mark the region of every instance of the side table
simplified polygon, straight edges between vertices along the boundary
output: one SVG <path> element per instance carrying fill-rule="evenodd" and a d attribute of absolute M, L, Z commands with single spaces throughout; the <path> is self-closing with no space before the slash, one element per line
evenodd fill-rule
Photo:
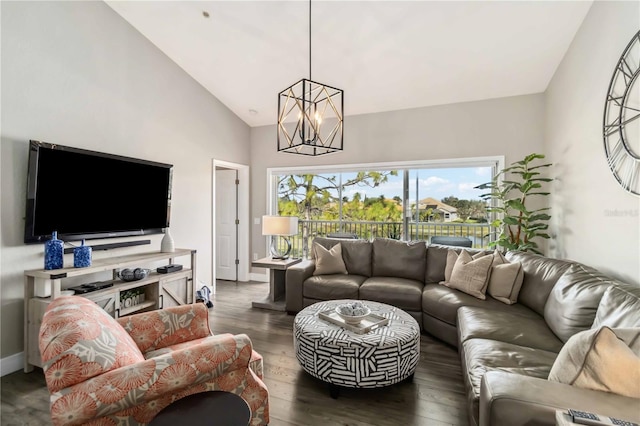
<path fill-rule="evenodd" d="M 252 267 L 266 268 L 270 270 L 270 289 L 269 294 L 265 300 L 252 302 L 252 307 L 280 311 L 285 311 L 285 293 L 286 289 L 285 284 L 286 269 L 290 266 L 299 263 L 302 259 L 298 258 L 278 259 L 274 259 L 267 257 L 252 262 Z"/>

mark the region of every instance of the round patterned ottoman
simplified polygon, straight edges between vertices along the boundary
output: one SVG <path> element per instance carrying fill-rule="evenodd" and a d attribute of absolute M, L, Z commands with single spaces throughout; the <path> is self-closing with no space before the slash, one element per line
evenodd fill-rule
<path fill-rule="evenodd" d="M 313 304 L 303 309 L 295 316 L 293 335 L 296 357 L 302 368 L 309 374 L 334 386 L 330 387 L 332 397 L 338 397 L 338 386 L 354 388 L 373 388 L 391 385 L 407 379 L 412 379 L 419 360 L 420 350 L 420 329 L 416 320 L 403 310 L 386 304 L 366 300 L 360 301 L 371 308 L 372 313 L 389 319 L 389 323 L 364 334 L 353 332 L 318 317 L 319 312 L 330 310 L 339 305 L 354 300 L 335 300 Z"/>

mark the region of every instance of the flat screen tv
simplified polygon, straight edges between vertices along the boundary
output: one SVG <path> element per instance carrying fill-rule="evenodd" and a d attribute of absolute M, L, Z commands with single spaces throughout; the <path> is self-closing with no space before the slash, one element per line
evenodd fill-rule
<path fill-rule="evenodd" d="M 171 198 L 172 165 L 31 140 L 29 146 L 29 152 L 24 243 L 43 242 L 50 239 L 53 231 L 57 231 L 59 239 L 66 241 L 143 235 L 162 233 L 164 228 L 169 227 Z"/>

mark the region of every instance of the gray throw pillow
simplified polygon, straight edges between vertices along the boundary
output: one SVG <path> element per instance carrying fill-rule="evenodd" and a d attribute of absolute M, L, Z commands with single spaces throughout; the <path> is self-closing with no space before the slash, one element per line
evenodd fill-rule
<path fill-rule="evenodd" d="M 328 249 L 319 244 L 314 242 L 313 247 L 316 263 L 313 275 L 345 274 L 348 274 L 342 255 L 341 243 L 335 245 L 330 249 Z"/>
<path fill-rule="evenodd" d="M 524 272 L 521 262 L 516 262 L 510 263 L 498 249 L 493 253 L 493 260 L 487 292 L 493 298 L 507 304 L 513 304 L 517 302 L 518 297 L 524 278 Z"/>

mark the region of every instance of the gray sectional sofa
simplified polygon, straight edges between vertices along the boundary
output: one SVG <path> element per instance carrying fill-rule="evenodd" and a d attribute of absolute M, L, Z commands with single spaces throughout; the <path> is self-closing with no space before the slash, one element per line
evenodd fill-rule
<path fill-rule="evenodd" d="M 511 262 L 521 262 L 525 277 L 516 304 L 507 305 L 489 296 L 482 300 L 452 288 L 439 284 L 444 278 L 448 249 L 459 251 L 463 248 L 381 239 L 371 241 L 316 238 L 315 242 L 328 249 L 339 243 L 348 274 L 314 275 L 315 259 L 306 260 L 289 268 L 286 273 L 286 310 L 292 314 L 315 302 L 337 299 L 371 300 L 397 306 L 412 315 L 419 323 L 423 331 L 457 348 L 460 355 L 468 400 L 469 424 L 474 425 L 555 425 L 556 409 L 576 408 L 640 422 L 640 400 L 612 393 L 586 389 L 547 380 L 553 363 L 567 340 L 576 333 L 603 325 L 611 327 L 640 327 L 640 287 L 614 281 L 594 269 L 576 262 L 553 259 L 525 252 L 508 252 L 505 257 Z M 475 254 L 480 250 L 466 249 Z"/>

